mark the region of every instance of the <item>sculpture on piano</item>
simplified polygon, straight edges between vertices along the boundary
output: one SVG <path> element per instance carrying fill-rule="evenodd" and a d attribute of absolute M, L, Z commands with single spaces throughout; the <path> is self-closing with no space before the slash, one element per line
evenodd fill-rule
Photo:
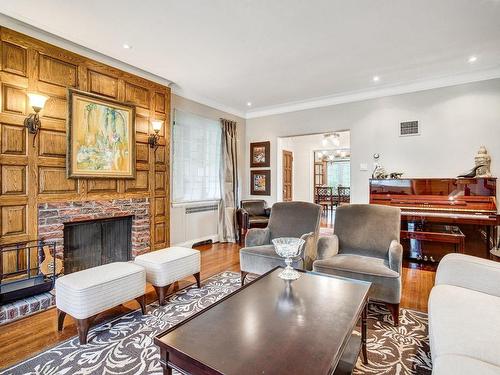
<path fill-rule="evenodd" d="M 375 168 L 372 173 L 372 178 L 375 179 L 385 179 L 389 177 L 389 176 L 384 167 L 377 163 L 376 164 Z"/>
<path fill-rule="evenodd" d="M 477 168 L 475 177 L 491 177 L 490 167 L 491 163 L 491 157 L 485 147 L 486 146 L 481 146 L 474 159 L 475 161 L 475 165 Z"/>
<path fill-rule="evenodd" d="M 390 174 L 390 178 L 393 179 L 400 179 L 402 177 L 403 173 L 404 172 L 391 172 Z"/>

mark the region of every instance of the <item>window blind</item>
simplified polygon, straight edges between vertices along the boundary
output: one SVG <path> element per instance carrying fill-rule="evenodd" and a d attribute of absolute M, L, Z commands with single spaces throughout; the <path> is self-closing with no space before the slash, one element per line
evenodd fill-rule
<path fill-rule="evenodd" d="M 220 200 L 220 181 L 219 177 L 221 158 L 221 124 L 216 120 L 202 117 L 186 112 L 175 110 L 172 135 L 173 163 L 172 180 L 173 178 L 172 197 L 173 203 L 183 203 Z"/>

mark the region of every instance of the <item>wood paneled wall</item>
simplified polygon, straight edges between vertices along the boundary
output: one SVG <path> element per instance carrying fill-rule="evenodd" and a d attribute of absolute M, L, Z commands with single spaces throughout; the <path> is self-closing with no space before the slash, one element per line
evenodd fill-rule
<path fill-rule="evenodd" d="M 169 244 L 169 214 L 170 96 L 170 88 L 139 77 L 2 27 L 0 31 L 0 198 L 0 244 L 37 239 L 37 208 L 40 203 L 59 201 L 103 200 L 126 198 L 148 197 L 150 201 L 151 243 L 152 248 L 162 248 Z M 136 156 L 137 176 L 134 180 L 106 179 L 66 179 L 66 146 L 67 87 L 72 87 L 136 105 Z M 41 113 L 42 128 L 35 140 L 22 125 L 26 115 L 32 112 L 25 94 L 30 91 L 42 93 L 50 97 Z M 152 132 L 151 119 L 160 119 L 164 121 L 159 148 L 154 153 L 147 143 L 148 135 Z"/>

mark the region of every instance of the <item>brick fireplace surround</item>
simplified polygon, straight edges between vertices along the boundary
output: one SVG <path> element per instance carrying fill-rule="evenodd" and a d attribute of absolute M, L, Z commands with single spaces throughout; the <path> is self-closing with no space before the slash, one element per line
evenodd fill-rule
<path fill-rule="evenodd" d="M 138 199 L 120 199 L 104 201 L 80 201 L 66 202 L 46 203 L 38 205 L 38 235 L 39 239 L 50 240 L 56 242 L 56 257 L 63 259 L 64 246 L 63 242 L 64 236 L 64 224 L 72 222 L 84 221 L 117 217 L 132 216 L 132 230 L 131 247 L 132 257 L 149 251 L 150 247 L 149 198 L 140 198 Z"/>
<path fill-rule="evenodd" d="M 39 239 L 51 240 L 56 242 L 56 256 L 63 260 L 64 244 L 64 223 L 128 216 L 132 216 L 131 251 L 133 257 L 150 250 L 149 198 L 140 198 L 138 199 L 120 199 L 104 201 L 82 201 L 47 203 L 38 205 L 38 235 Z M 55 304 L 54 291 L 42 294 L 10 303 L 0 306 L 0 325 L 4 324 L 46 309 Z"/>

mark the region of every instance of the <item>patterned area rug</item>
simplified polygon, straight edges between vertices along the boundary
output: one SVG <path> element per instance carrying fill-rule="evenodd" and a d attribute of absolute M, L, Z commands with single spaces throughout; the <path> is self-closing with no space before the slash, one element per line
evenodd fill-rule
<path fill-rule="evenodd" d="M 226 295 L 238 289 L 240 285 L 239 274 L 234 272 L 223 272 L 204 281 L 201 289 L 191 287 L 182 290 L 171 296 L 166 306 L 161 307 L 156 303 L 148 305 L 148 314 L 144 316 L 137 310 L 96 327 L 89 332 L 89 345 L 79 346 L 77 336 L 36 356 L 0 372 L 0 374 L 25 374 L 42 375 L 71 374 L 83 375 L 90 374 L 128 374 L 148 374 L 163 375 L 159 362 L 159 353 L 153 341 L 155 335 L 210 305 Z M 382 306 L 370 305 L 368 339 L 368 354 L 370 365 L 364 366 L 359 360 L 354 374 L 431 374 L 431 366 L 427 334 L 427 314 L 403 309 L 401 313 L 400 327 L 396 328 L 392 326 L 390 315 Z"/>

